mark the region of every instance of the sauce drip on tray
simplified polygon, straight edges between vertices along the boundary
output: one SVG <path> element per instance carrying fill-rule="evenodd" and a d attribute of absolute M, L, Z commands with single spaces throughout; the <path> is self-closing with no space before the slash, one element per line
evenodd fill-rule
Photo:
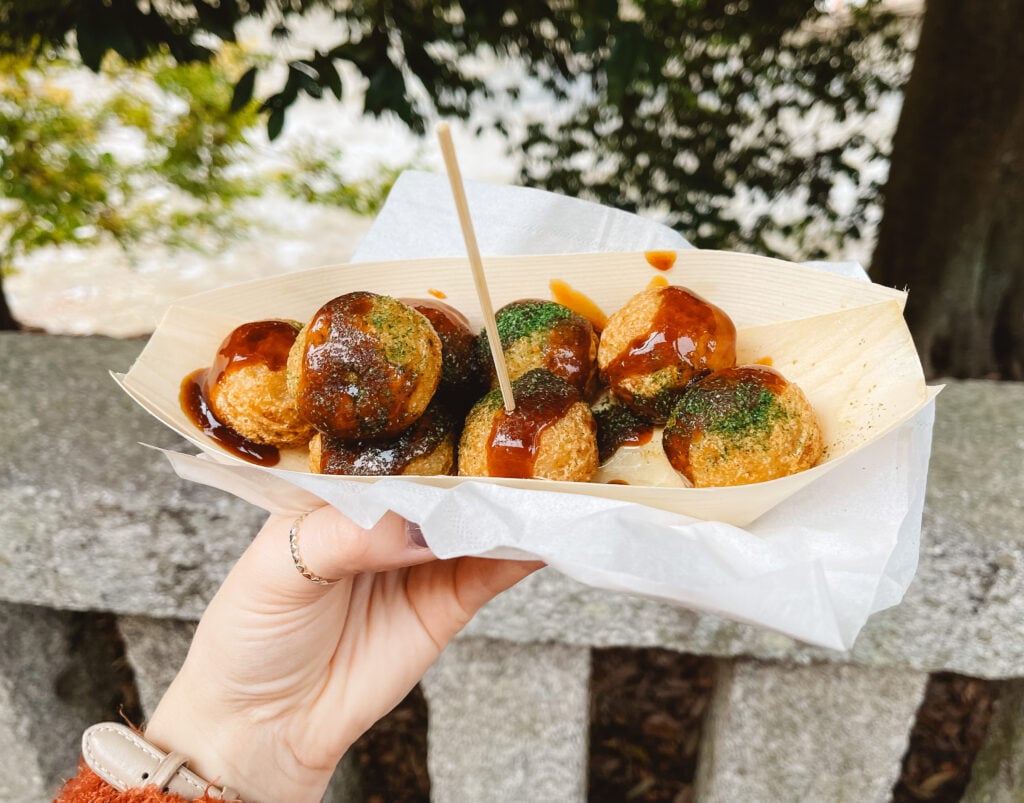
<path fill-rule="evenodd" d="M 219 420 L 210 408 L 205 390 L 209 369 L 198 369 L 185 377 L 181 384 L 179 400 L 182 409 L 193 423 L 202 431 L 228 451 L 250 462 L 265 466 L 272 466 L 278 463 L 280 455 L 277 446 L 258 444 L 246 438 L 230 427 Z"/>
<path fill-rule="evenodd" d="M 668 271 L 674 266 L 677 256 L 676 251 L 647 251 L 645 254 L 646 261 L 654 268 L 661 271 Z"/>

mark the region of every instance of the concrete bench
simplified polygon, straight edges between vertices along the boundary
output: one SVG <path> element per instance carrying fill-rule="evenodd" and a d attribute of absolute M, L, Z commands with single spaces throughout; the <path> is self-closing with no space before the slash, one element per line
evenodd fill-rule
<path fill-rule="evenodd" d="M 435 801 L 585 800 L 590 649 L 610 646 L 659 647 L 721 659 L 712 707 L 701 748 L 697 798 L 703 801 L 888 801 L 929 672 L 952 671 L 984 678 L 1024 679 L 1024 384 L 953 382 L 939 399 L 919 572 L 902 605 L 874 616 L 849 654 L 811 648 L 778 635 L 655 602 L 588 589 L 546 569 L 486 607 L 430 671 L 422 684 L 430 709 L 429 767 Z M 139 409 L 108 379 L 107 369 L 127 369 L 143 344 L 139 341 L 4 334 L 0 342 L 0 645 L 0 801 L 43 801 L 76 761 L 78 733 L 100 715 L 104 677 L 74 672 L 85 661 L 79 611 L 102 611 L 116 617 L 144 712 L 151 709 L 184 656 L 194 622 L 263 517 L 262 512 L 220 492 L 181 482 L 157 453 L 137 446 L 139 442 L 181 449 L 179 439 Z M 1015 679 L 1002 703 L 968 792 L 969 800 L 1021 800 L 1012 778 L 1022 777 L 1024 698 Z M 344 771 L 330 799 L 358 797 Z"/>

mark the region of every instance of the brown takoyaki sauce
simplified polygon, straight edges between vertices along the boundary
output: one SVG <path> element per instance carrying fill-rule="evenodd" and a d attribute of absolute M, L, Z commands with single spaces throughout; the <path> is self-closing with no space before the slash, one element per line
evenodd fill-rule
<path fill-rule="evenodd" d="M 415 390 L 417 376 L 393 364 L 382 351 L 372 315 L 376 295 L 368 292 L 355 292 L 334 299 L 323 306 L 308 324 L 303 358 L 304 365 L 299 382 L 297 402 L 301 414 L 322 431 L 352 432 L 355 427 L 364 438 L 381 437 L 395 421 L 404 421 L 409 398 Z"/>
<path fill-rule="evenodd" d="M 428 319 L 441 340 L 442 348 L 442 368 L 441 381 L 450 386 L 455 386 L 480 383 L 479 363 L 477 357 L 477 340 L 467 318 L 460 312 L 451 306 L 438 300 L 426 299 L 403 299 L 399 300 L 421 313 Z"/>
<path fill-rule="evenodd" d="M 289 350 L 294 342 L 298 328 L 296 324 L 282 320 L 263 320 L 243 324 L 233 330 L 219 347 L 211 368 L 197 370 L 185 377 L 180 387 L 179 400 L 181 408 L 198 428 L 230 452 L 251 462 L 266 466 L 275 465 L 279 460 L 279 452 L 276 447 L 251 441 L 217 418 L 208 401 L 214 387 L 229 372 L 248 365 L 263 365 L 273 372 L 286 368 Z"/>
<path fill-rule="evenodd" d="M 454 419 L 441 405 L 433 403 L 415 424 L 402 432 L 394 440 L 345 442 L 332 436 L 322 435 L 320 458 L 320 473 L 366 476 L 400 475 L 416 459 L 427 455 L 434 451 L 454 429 Z"/>
<path fill-rule="evenodd" d="M 592 410 L 597 427 L 597 437 L 599 462 L 604 463 L 623 445 L 640 446 L 649 442 L 653 436 L 653 424 L 626 406 L 619 404 L 609 404 Z"/>
<path fill-rule="evenodd" d="M 592 380 L 595 363 L 590 357 L 592 344 L 591 330 L 587 327 L 578 325 L 570 319 L 557 322 L 550 332 L 543 362 L 545 368 L 555 375 L 564 379 L 584 393 Z"/>
<path fill-rule="evenodd" d="M 663 444 L 667 457 L 675 469 L 693 481 L 689 457 L 691 442 L 697 435 L 705 432 L 714 433 L 737 441 L 752 434 L 766 433 L 785 413 L 776 400 L 788 384 L 783 376 L 772 368 L 761 366 L 743 366 L 718 371 L 691 385 L 681 397 L 663 434 Z"/>
<path fill-rule="evenodd" d="M 676 251 L 647 251 L 645 254 L 646 261 L 654 268 L 661 271 L 668 271 L 674 266 L 677 256 Z"/>
<path fill-rule="evenodd" d="M 516 408 L 510 414 L 503 406 L 496 410 L 488 444 L 487 459 L 488 475 L 493 477 L 532 478 L 541 434 L 548 427 L 558 422 L 581 397 L 576 388 L 545 370 L 533 369 L 517 379 L 514 384 Z"/>
<path fill-rule="evenodd" d="M 667 286 L 660 291 L 659 304 L 648 327 L 643 334 L 634 339 L 605 369 L 606 381 L 614 387 L 621 388 L 624 380 L 630 377 L 653 374 L 661 369 L 679 365 L 688 366 L 696 374 L 719 365 L 731 365 L 735 363 L 735 328 L 730 319 L 721 310 L 685 288 L 677 286 Z M 709 365 L 712 355 L 715 361 Z"/>
<path fill-rule="evenodd" d="M 250 462 L 265 466 L 273 466 L 279 462 L 279 450 L 273 445 L 258 444 L 247 439 L 229 426 L 218 420 L 209 406 L 206 396 L 206 389 L 210 369 L 198 369 L 185 377 L 181 384 L 179 398 L 181 408 L 196 426 L 228 451 Z"/>
<path fill-rule="evenodd" d="M 562 280 L 552 279 L 549 283 L 553 301 L 574 311 L 588 320 L 596 333 L 600 333 L 606 324 L 608 317 L 592 299 L 572 287 Z"/>
<path fill-rule="evenodd" d="M 281 320 L 264 320 L 243 324 L 232 331 L 219 348 L 207 378 L 208 382 L 215 383 L 229 371 L 245 365 L 263 364 L 273 372 L 286 368 L 289 352 L 296 338 L 298 327 L 292 322 Z"/>

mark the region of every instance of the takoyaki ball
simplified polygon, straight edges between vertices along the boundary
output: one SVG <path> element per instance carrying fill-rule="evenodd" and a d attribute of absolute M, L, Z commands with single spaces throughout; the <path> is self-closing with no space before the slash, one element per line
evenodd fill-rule
<path fill-rule="evenodd" d="M 598 358 L 601 377 L 614 394 L 639 413 L 659 424 L 664 424 L 687 384 L 705 373 L 735 366 L 736 328 L 725 312 L 686 288 L 675 286 L 647 288 L 634 296 L 619 310 L 610 317 L 602 333 Z"/>
<path fill-rule="evenodd" d="M 299 416 L 294 399 L 287 386 L 286 371 L 288 355 L 301 325 L 296 322 L 281 320 L 264 320 L 244 324 L 233 330 L 221 344 L 212 366 L 206 373 L 203 391 L 210 409 L 216 418 L 250 441 L 284 448 L 304 445 L 312 434 L 312 427 Z"/>
<path fill-rule="evenodd" d="M 653 435 L 653 425 L 648 419 L 611 397 L 605 396 L 591 408 L 597 427 L 597 439 L 600 464 L 606 463 L 622 446 L 640 446 L 649 442 Z"/>
<path fill-rule="evenodd" d="M 416 422 L 393 439 L 373 441 L 343 441 L 332 436 L 317 432 L 309 442 L 310 458 L 310 470 L 315 473 L 367 476 L 396 475 L 445 475 L 453 473 L 455 466 L 456 419 L 440 402 L 434 401 Z"/>
<path fill-rule="evenodd" d="M 697 487 L 730 486 L 761 482 L 789 475 L 814 466 L 823 454 L 823 437 L 815 414 L 800 388 L 771 368 L 754 365 L 721 370 L 693 383 L 681 397 L 663 433 L 663 446 L 671 464 Z"/>
<path fill-rule="evenodd" d="M 394 298 L 366 292 L 354 292 L 335 298 L 324 305 L 301 331 L 289 357 L 289 379 L 300 414 L 318 430 L 343 440 L 368 440 L 392 437 L 413 424 L 423 413 L 437 388 L 441 373 L 441 342 L 426 317 Z"/>
<path fill-rule="evenodd" d="M 547 300 L 527 299 L 507 304 L 496 312 L 495 319 L 510 378 L 514 379 L 535 368 L 542 368 L 572 384 L 584 395 L 592 389 L 596 376 L 598 339 L 589 320 L 564 306 Z M 497 387 L 497 382 L 487 334 L 483 331 L 480 336 L 481 358 L 491 374 L 491 387 Z"/>
<path fill-rule="evenodd" d="M 483 373 L 476 334 L 471 329 L 467 318 L 452 306 L 433 299 L 402 299 L 402 301 L 425 316 L 430 322 L 440 339 L 442 350 L 442 363 L 441 378 L 438 392 L 443 393 L 450 402 L 461 407 L 463 412 L 479 397 L 484 385 Z"/>
<path fill-rule="evenodd" d="M 467 417 L 459 445 L 458 473 L 462 476 L 529 478 L 586 482 L 592 477 L 598 466 L 596 427 L 592 414 L 577 388 L 544 369 L 533 369 L 512 382 L 515 409 L 510 413 L 505 410 L 500 390 L 491 391 L 475 404 Z"/>

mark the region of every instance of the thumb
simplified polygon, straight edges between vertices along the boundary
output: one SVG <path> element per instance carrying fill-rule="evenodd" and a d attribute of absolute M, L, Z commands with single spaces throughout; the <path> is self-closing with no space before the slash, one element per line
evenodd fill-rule
<path fill-rule="evenodd" d="M 294 519 L 273 515 L 258 535 L 251 548 L 251 556 L 262 579 L 267 586 L 287 595 L 314 598 L 325 595 L 332 586 L 303 575 L 303 571 L 315 578 L 334 582 L 361 573 L 372 573 L 416 565 L 435 560 L 435 556 L 425 544 L 419 526 L 393 513 L 387 513 L 369 530 L 360 527 L 331 506 L 324 506 Z"/>

